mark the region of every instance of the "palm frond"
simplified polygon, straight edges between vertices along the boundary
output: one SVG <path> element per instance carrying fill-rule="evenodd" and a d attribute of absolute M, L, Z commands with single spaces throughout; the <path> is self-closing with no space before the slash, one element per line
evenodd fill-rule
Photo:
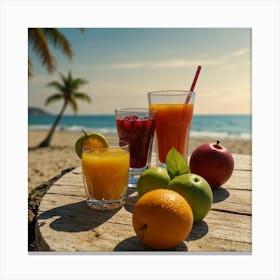
<path fill-rule="evenodd" d="M 79 99 L 85 101 L 89 103 L 91 103 L 91 101 L 92 101 L 90 96 L 85 93 L 81 92 L 75 92 L 73 95 L 73 96 L 75 99 Z"/>
<path fill-rule="evenodd" d="M 75 78 L 77 79 L 72 79 L 69 85 L 69 88 L 70 86 L 72 90 L 75 91 L 81 86 L 88 83 L 88 81 L 80 78 Z"/>
<path fill-rule="evenodd" d="M 72 91 L 74 89 L 72 85 L 72 76 L 70 71 L 68 74 L 68 76 L 61 74 L 60 73 L 60 77 L 64 86 L 65 91 Z"/>
<path fill-rule="evenodd" d="M 28 38 L 29 44 L 32 48 L 34 52 L 38 57 L 43 66 L 47 66 L 46 67 L 49 73 L 51 73 L 55 70 L 56 66 L 56 61 L 51 52 L 49 45 L 49 43 L 53 45 L 56 48 L 60 49 L 64 55 L 68 56 L 71 60 L 74 54 L 71 44 L 63 34 L 56 28 L 28 28 Z M 27 70 L 31 70 L 27 73 L 30 73 L 29 78 L 33 77 L 32 76 L 32 66 Z M 78 28 L 83 33 L 86 28 Z"/>
<path fill-rule="evenodd" d="M 48 40 L 56 47 L 62 50 L 62 52 L 70 58 L 72 58 L 73 54 L 74 54 L 70 43 L 64 35 L 56 28 L 43 28 L 43 31 Z"/>
<path fill-rule="evenodd" d="M 77 114 L 78 109 L 78 105 L 75 99 L 74 98 L 70 98 L 68 101 L 70 106 L 75 114 L 76 112 Z"/>
<path fill-rule="evenodd" d="M 48 87 L 52 87 L 56 89 L 60 92 L 63 92 L 64 88 L 64 85 L 57 81 L 51 81 L 53 82 L 49 82 L 47 85 Z"/>
<path fill-rule="evenodd" d="M 68 73 L 68 76 L 61 74 L 60 73 L 60 77 L 63 83 L 65 92 L 74 92 L 82 85 L 86 84 L 87 82 L 86 80 L 79 78 L 74 79 L 72 76 L 72 74 L 70 70 Z"/>
<path fill-rule="evenodd" d="M 71 106 L 71 107 L 75 114 L 78 110 L 78 106 L 77 101 L 80 100 L 85 101 L 89 103 L 91 102 L 91 98 L 88 94 L 79 91 L 79 86 L 88 82 L 85 80 L 80 78 L 76 78 L 76 79 L 72 77 L 72 72 L 71 74 L 70 70 L 67 76 L 62 74 L 60 74 L 61 81 L 53 81 L 47 84 L 47 86 L 56 88 L 58 91 L 58 93 L 51 96 L 46 100 L 46 105 L 47 105 L 53 102 L 63 99 L 65 103 L 64 104 Z"/>
<path fill-rule="evenodd" d="M 61 100 L 64 99 L 63 95 L 58 93 L 56 94 L 54 94 L 46 99 L 45 104 L 46 106 L 50 104 Z"/>
<path fill-rule="evenodd" d="M 51 73 L 54 71 L 56 64 L 54 58 L 51 53 L 47 40 L 41 28 L 29 28 L 28 31 L 28 39 L 31 44 L 34 51 L 39 57 L 40 61 L 41 61 L 43 66 L 46 66 L 49 73 Z"/>
<path fill-rule="evenodd" d="M 88 81 L 87 80 L 80 78 L 76 78 L 78 79 L 74 79 L 73 82 L 75 85 L 80 86 L 88 83 Z"/>

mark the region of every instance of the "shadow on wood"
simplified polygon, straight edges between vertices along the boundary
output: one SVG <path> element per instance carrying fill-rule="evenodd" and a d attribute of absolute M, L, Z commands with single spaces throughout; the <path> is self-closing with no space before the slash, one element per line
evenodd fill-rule
<path fill-rule="evenodd" d="M 226 199 L 230 196 L 230 193 L 225 188 L 221 187 L 217 188 L 216 188 L 212 190 L 213 194 L 213 203 L 217 203 L 222 201 Z"/>
<path fill-rule="evenodd" d="M 137 236 L 133 236 L 123 240 L 119 243 L 116 246 L 113 250 L 116 251 L 151 251 L 155 253 L 156 252 L 175 251 L 188 251 L 188 249 L 185 243 L 183 242 L 182 242 L 177 246 L 168 250 L 163 250 L 165 251 L 160 250 L 156 250 L 149 247 L 143 244 Z M 129 250 L 126 249 L 129 248 Z"/>
<path fill-rule="evenodd" d="M 138 193 L 136 189 L 137 188 L 128 188 L 127 191 L 127 196 L 126 201 L 124 206 L 126 210 L 132 213 L 133 213 L 134 206 L 138 200 L 139 198 Z"/>
<path fill-rule="evenodd" d="M 186 241 L 190 241 L 197 240 L 205 236 L 208 232 L 208 226 L 206 222 L 205 221 L 201 221 L 198 223 L 194 224 L 191 233 L 189 235 L 186 239 Z"/>
<path fill-rule="evenodd" d="M 41 220 L 39 227 L 44 223 L 42 220 L 56 217 L 58 218 L 51 222 L 50 227 L 56 231 L 75 232 L 87 231 L 96 227 L 104 223 L 119 211 L 121 208 L 102 212 L 102 215 L 100 215 L 100 211 L 92 209 L 86 205 L 86 201 L 80 201 L 80 202 L 69 204 L 49 210 L 37 216 Z"/>

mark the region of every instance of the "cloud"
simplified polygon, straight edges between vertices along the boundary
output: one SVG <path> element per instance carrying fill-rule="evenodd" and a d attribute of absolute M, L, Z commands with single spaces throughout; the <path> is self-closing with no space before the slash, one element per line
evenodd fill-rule
<path fill-rule="evenodd" d="M 178 59 L 174 59 L 176 60 L 172 60 L 162 61 L 156 62 L 151 65 L 152 68 L 172 68 L 183 67 L 187 67 L 191 66 L 192 67 L 195 65 L 218 65 L 222 63 L 222 61 L 220 60 L 190 60 Z"/>
<path fill-rule="evenodd" d="M 227 54 L 218 58 L 208 59 L 196 59 L 192 60 L 186 59 L 179 59 L 177 58 L 168 60 L 148 61 L 136 61 L 119 63 L 115 63 L 103 65 L 98 65 L 93 68 L 101 70 L 103 69 L 106 70 L 120 69 L 118 70 L 130 70 L 144 68 L 173 68 L 188 67 L 192 67 L 196 65 L 219 66 L 228 64 L 230 60 L 234 59 L 237 57 L 250 53 L 250 50 L 243 48 Z"/>
<path fill-rule="evenodd" d="M 102 69 L 134 69 L 146 67 L 145 64 L 146 63 L 141 63 L 135 62 L 137 63 L 124 63 L 110 64 L 102 66 L 97 66 L 97 68 Z"/>
<path fill-rule="evenodd" d="M 196 60 L 178 59 L 175 59 L 171 60 L 162 60 L 158 61 L 142 62 L 120 63 L 114 64 L 100 65 L 95 67 L 95 68 L 102 69 L 122 69 L 124 70 L 129 69 L 150 68 L 171 68 L 188 67 L 192 67 L 195 65 L 218 65 L 223 64 L 223 59 L 213 60 Z"/>
<path fill-rule="evenodd" d="M 232 56 L 236 57 L 244 55 L 250 53 L 250 50 L 248 49 L 239 49 L 241 50 L 237 50 L 232 53 Z"/>

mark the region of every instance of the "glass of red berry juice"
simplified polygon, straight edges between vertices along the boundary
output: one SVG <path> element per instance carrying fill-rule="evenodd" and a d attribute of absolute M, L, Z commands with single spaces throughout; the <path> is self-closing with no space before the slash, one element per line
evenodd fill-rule
<path fill-rule="evenodd" d="M 151 159 L 153 138 L 155 129 L 155 116 L 156 110 L 152 111 L 145 108 L 126 108 L 122 109 L 115 109 L 115 115 L 117 130 L 119 139 L 125 141 L 129 142 L 130 160 L 130 166 L 129 187 L 136 187 L 137 182 L 141 173 L 145 170 L 151 166 Z"/>

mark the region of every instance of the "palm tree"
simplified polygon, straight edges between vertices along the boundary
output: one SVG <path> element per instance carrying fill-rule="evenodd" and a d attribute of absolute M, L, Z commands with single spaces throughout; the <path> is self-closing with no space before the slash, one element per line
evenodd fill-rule
<path fill-rule="evenodd" d="M 64 35 L 56 28 L 28 28 L 28 41 L 34 52 L 39 58 L 43 66 L 47 68 L 48 72 L 51 73 L 55 70 L 56 65 L 56 61 L 50 50 L 50 44 L 59 49 L 67 56 L 71 59 L 73 56 L 73 51 L 70 43 Z M 28 78 L 32 77 L 33 68 L 31 59 L 28 54 Z M 84 31 L 84 28 L 80 28 L 81 31 Z"/>
<path fill-rule="evenodd" d="M 87 81 L 83 79 L 79 78 L 73 78 L 71 73 L 69 70 L 68 76 L 60 75 L 62 82 L 57 81 L 53 81 L 47 84 L 47 86 L 55 88 L 58 92 L 47 98 L 45 105 L 49 105 L 51 103 L 61 100 L 63 101 L 63 105 L 59 114 L 58 115 L 45 139 L 37 147 L 45 147 L 49 146 L 51 140 L 56 127 L 58 124 L 67 106 L 70 105 L 75 114 L 78 110 L 77 100 L 81 100 L 86 101 L 90 103 L 92 99 L 87 94 L 79 91 L 79 87 L 87 83 Z"/>

